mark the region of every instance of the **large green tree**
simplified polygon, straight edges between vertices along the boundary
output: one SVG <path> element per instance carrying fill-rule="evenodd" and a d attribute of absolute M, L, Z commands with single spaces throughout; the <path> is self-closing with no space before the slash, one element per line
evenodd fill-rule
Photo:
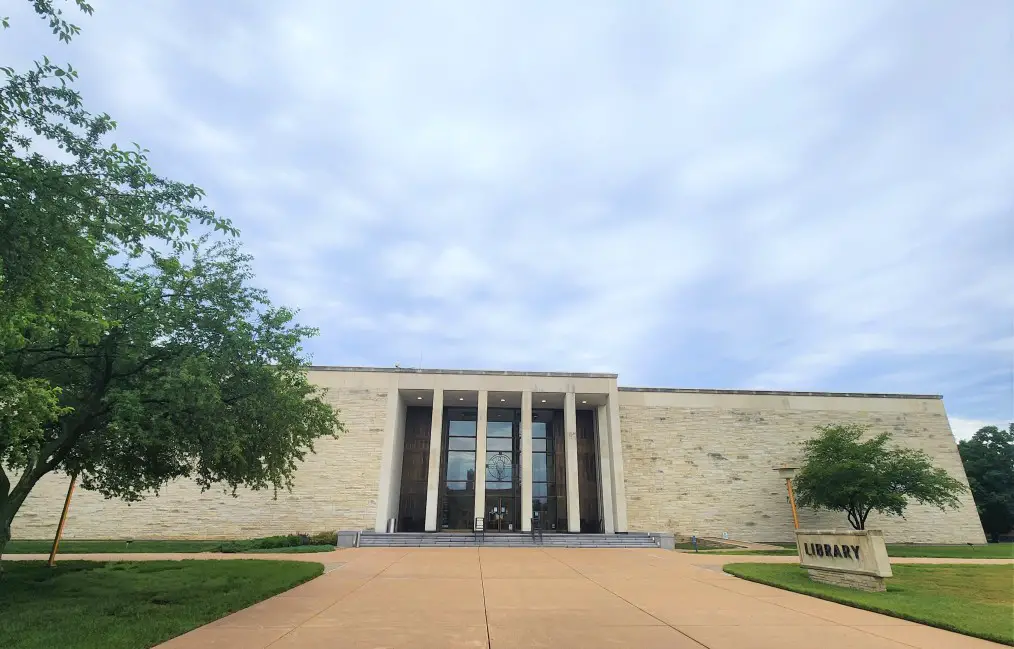
<path fill-rule="evenodd" d="M 997 541 L 1000 534 L 1009 533 L 1014 527 L 1014 422 L 1005 430 L 992 425 L 979 429 L 970 439 L 959 442 L 958 447 L 983 528 L 993 541 Z"/>
<path fill-rule="evenodd" d="M 888 447 L 891 435 L 884 433 L 868 437 L 869 427 L 851 423 L 820 426 L 816 428 L 818 436 L 803 443 L 804 453 L 803 465 L 793 481 L 798 503 L 802 506 L 845 513 L 854 529 L 863 530 L 871 511 L 902 516 L 910 500 L 943 508 L 959 506 L 958 495 L 965 489 L 963 484 L 946 473 L 943 469 L 933 467 L 928 456 L 923 451 L 902 447 Z"/>
<path fill-rule="evenodd" d="M 278 489 L 291 486 L 293 470 L 320 436 L 338 434 L 343 427 L 321 392 L 307 381 L 301 342 L 315 331 L 294 323 L 292 311 L 271 306 L 264 292 L 250 286 L 250 260 L 237 248 L 235 227 L 203 206 L 201 189 L 157 176 L 142 149 L 122 149 L 107 141 L 116 124 L 106 115 L 87 112 L 72 84 L 78 73 L 44 59 L 25 73 L 3 67 L 6 82 L 0 89 L 0 556 L 11 535 L 12 519 L 41 477 L 55 471 L 79 475 L 85 488 L 133 501 L 177 478 L 192 478 L 206 488 L 216 484 Z M 31 3 L 64 41 L 77 33 L 50 1 Z"/>

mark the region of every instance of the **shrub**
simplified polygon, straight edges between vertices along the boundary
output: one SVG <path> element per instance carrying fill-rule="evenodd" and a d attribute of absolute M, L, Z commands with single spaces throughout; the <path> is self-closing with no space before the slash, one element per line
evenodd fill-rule
<path fill-rule="evenodd" d="M 337 531 L 331 531 L 329 532 L 319 532 L 310 536 L 310 545 L 337 545 Z"/>

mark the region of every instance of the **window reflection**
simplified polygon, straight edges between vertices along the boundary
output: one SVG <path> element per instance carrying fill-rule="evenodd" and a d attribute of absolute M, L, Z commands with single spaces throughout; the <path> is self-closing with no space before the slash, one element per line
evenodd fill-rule
<path fill-rule="evenodd" d="M 546 530 L 558 530 L 563 531 L 567 529 L 566 510 L 565 477 L 556 467 L 562 469 L 565 465 L 563 439 L 563 415 L 562 411 L 546 410 L 534 410 L 533 415 L 532 431 L 533 435 L 533 516 L 536 520 L 536 525 Z"/>
<path fill-rule="evenodd" d="M 476 447 L 476 438 L 458 437 L 450 437 L 448 441 L 448 450 L 469 450 L 474 451 Z"/>
<path fill-rule="evenodd" d="M 452 451 L 448 450 L 447 455 L 445 479 L 448 481 L 464 481 L 470 479 L 474 479 L 475 463 L 475 451 Z"/>
<path fill-rule="evenodd" d="M 454 437 L 470 437 L 474 438 L 476 435 L 476 421 L 469 421 L 451 420 L 448 424 L 448 435 Z"/>
<path fill-rule="evenodd" d="M 510 421 L 489 421 L 487 429 L 487 438 L 506 438 L 511 439 L 514 435 L 514 422 Z"/>
<path fill-rule="evenodd" d="M 463 408 L 446 408 L 445 419 L 441 488 L 439 500 L 440 528 L 445 529 L 471 530 L 474 511 L 474 496 L 475 490 L 477 413 L 475 409 Z"/>
<path fill-rule="evenodd" d="M 500 451 L 511 452 L 514 446 L 512 438 L 486 438 L 487 445 L 486 447 L 488 451 Z"/>

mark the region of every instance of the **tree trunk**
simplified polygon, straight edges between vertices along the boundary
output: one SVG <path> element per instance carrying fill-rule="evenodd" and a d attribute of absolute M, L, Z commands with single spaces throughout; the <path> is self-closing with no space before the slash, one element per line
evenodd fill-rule
<path fill-rule="evenodd" d="M 861 530 L 865 530 L 865 524 L 867 519 L 869 515 L 873 508 L 868 508 L 864 511 L 863 511 L 859 519 L 860 526 L 856 529 Z"/>
<path fill-rule="evenodd" d="M 3 574 L 3 555 L 6 545 L 11 539 L 11 524 L 14 513 L 8 514 L 6 509 L 0 508 L 0 578 Z"/>
<path fill-rule="evenodd" d="M 13 520 L 24 500 L 27 492 L 23 495 L 14 492 L 4 495 L 0 495 L 0 577 L 3 572 L 2 562 L 3 554 L 8 543 L 12 537 L 12 526 Z"/>

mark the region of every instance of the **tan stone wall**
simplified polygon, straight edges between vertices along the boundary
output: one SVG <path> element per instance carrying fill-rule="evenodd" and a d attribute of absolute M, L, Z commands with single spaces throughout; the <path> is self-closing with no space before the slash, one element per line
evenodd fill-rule
<path fill-rule="evenodd" d="M 870 592 L 882 592 L 886 590 L 885 577 L 849 573 L 817 569 L 808 569 L 808 574 L 811 580 L 821 583 Z"/>
<path fill-rule="evenodd" d="M 129 506 L 121 501 L 104 499 L 97 493 L 79 490 L 75 493 L 64 534 L 65 538 L 97 539 L 144 538 L 240 538 L 341 529 L 372 529 L 375 521 L 377 495 L 387 403 L 387 390 L 329 386 L 327 400 L 338 409 L 348 432 L 339 439 L 317 440 L 315 455 L 309 455 L 297 471 L 293 491 L 279 493 L 276 501 L 270 492 L 239 491 L 236 499 L 216 488 L 202 494 L 193 482 L 176 482 L 166 487 L 160 495 Z M 69 479 L 66 475 L 49 475 L 40 482 L 15 518 L 12 531 L 15 539 L 52 538 L 57 523 Z"/>
<path fill-rule="evenodd" d="M 892 432 L 893 442 L 925 450 L 937 465 L 968 485 L 941 400 L 919 399 L 763 395 L 620 392 L 620 411 L 629 529 L 720 536 L 727 531 L 731 539 L 792 542 L 793 528 L 784 482 L 773 468 L 787 464 L 798 466 L 801 455 L 798 443 L 813 436 L 815 425 L 849 421 L 870 424 L 874 432 Z M 904 518 L 871 516 L 867 528 L 884 530 L 887 542 L 985 543 L 985 539 L 969 492 L 964 493 L 960 509 L 943 512 L 935 508 L 911 505 Z M 800 510 L 801 528 L 849 527 L 844 515 Z"/>
<path fill-rule="evenodd" d="M 628 530 L 718 536 L 727 531 L 733 540 L 792 541 L 793 529 L 784 486 L 773 467 L 799 462 L 799 442 L 813 435 L 814 425 L 839 421 L 859 421 L 893 433 L 896 442 L 927 450 L 936 463 L 964 482 L 965 478 L 941 400 L 935 399 L 883 398 L 718 393 L 621 391 L 617 394 L 623 459 L 620 483 L 625 484 Z M 328 390 L 328 400 L 339 409 L 349 431 L 339 440 L 319 440 L 316 452 L 296 471 L 294 491 L 272 500 L 272 493 L 242 491 L 237 499 L 216 489 L 202 494 L 193 483 L 170 484 L 159 496 L 131 505 L 79 490 L 75 495 L 65 534 L 67 538 L 230 538 L 340 529 L 374 529 L 386 426 L 395 432 L 386 420 L 391 390 L 424 391 L 432 387 L 463 389 L 480 385 L 487 389 L 606 392 L 614 390 L 615 378 L 504 375 L 434 374 L 405 371 L 369 371 L 312 369 L 310 379 Z M 870 528 L 883 528 L 887 541 L 952 543 L 985 542 L 970 495 L 965 493 L 959 511 L 910 506 L 905 519 L 869 520 Z M 52 537 L 69 478 L 49 475 L 32 494 L 13 523 L 14 538 L 24 539 Z M 801 526 L 811 528 L 846 527 L 844 516 L 801 511 Z"/>

